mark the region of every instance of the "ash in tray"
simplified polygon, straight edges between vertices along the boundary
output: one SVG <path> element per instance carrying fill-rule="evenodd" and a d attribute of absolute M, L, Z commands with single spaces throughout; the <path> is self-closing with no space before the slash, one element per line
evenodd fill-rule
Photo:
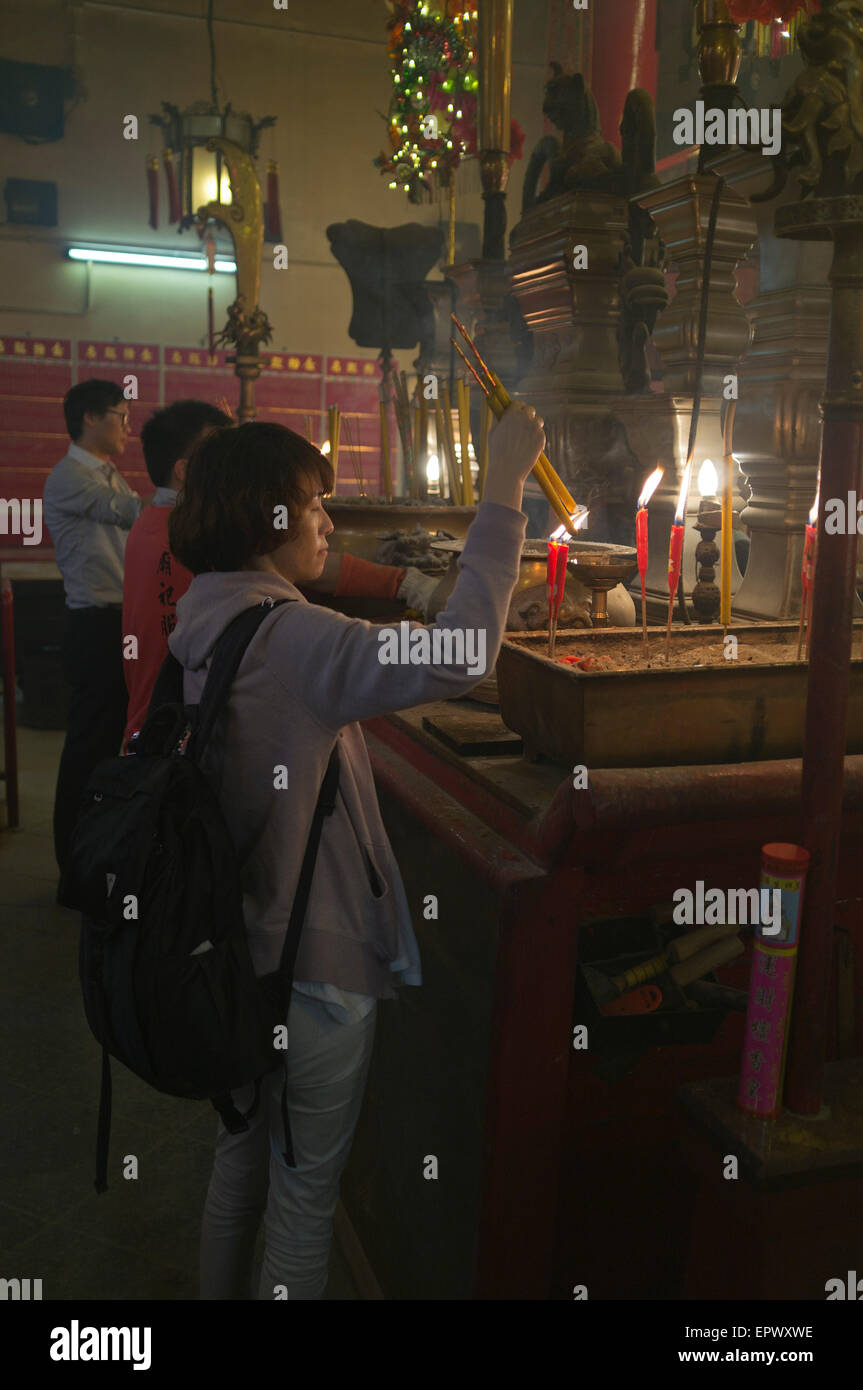
<path fill-rule="evenodd" d="M 449 567 L 449 556 L 430 550 L 432 542 L 454 540 L 455 536 L 441 529 L 433 533 L 417 525 L 413 531 L 393 531 L 382 536 L 380 545 L 375 557 L 377 563 L 397 567 L 413 567 L 430 576 L 444 575 Z"/>
<path fill-rule="evenodd" d="M 595 674 L 677 669 L 686 670 L 714 667 L 733 669 L 748 665 L 764 667 L 795 663 L 797 659 L 796 633 L 791 640 L 748 639 L 740 635 L 736 660 L 726 658 L 721 630 L 712 638 L 689 638 L 676 629 L 672 632 L 670 656 L 666 659 L 665 636 L 650 636 L 646 652 L 639 638 L 615 640 L 612 636 L 604 634 L 600 642 L 571 640 L 558 636 L 555 663 L 577 671 Z M 533 645 L 529 648 L 545 656 L 545 651 Z M 527 645 L 514 638 L 515 645 Z"/>

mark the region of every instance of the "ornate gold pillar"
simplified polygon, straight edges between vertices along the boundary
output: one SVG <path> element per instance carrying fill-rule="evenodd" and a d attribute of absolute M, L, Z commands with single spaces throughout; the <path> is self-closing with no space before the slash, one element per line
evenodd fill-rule
<path fill-rule="evenodd" d="M 479 82 L 479 124 L 480 168 L 485 205 L 482 252 L 483 259 L 501 261 L 505 258 L 506 194 L 509 170 L 513 0 L 478 0 Z"/>
<path fill-rule="evenodd" d="M 261 370 L 259 343 L 271 341 L 272 331 L 267 316 L 259 305 L 264 228 L 262 195 L 254 159 L 235 143 L 223 137 L 214 137 L 208 141 L 207 149 L 221 151 L 228 167 L 232 196 L 230 205 L 214 201 L 198 209 L 198 217 L 205 221 L 213 218 L 225 227 L 233 241 L 236 266 L 237 297 L 228 310 L 228 322 L 217 340 L 235 344 L 234 371 L 240 382 L 239 424 L 255 419 L 254 387 Z"/>

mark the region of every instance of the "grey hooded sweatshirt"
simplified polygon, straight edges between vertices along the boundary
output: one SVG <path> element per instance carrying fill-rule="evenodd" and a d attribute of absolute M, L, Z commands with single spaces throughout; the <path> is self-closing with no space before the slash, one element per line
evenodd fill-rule
<path fill-rule="evenodd" d="M 249 646 L 234 683 L 225 716 L 219 720 L 203 764 L 212 779 L 241 860 L 245 922 L 256 973 L 266 974 L 278 965 L 315 804 L 331 750 L 340 741 L 340 788 L 335 812 L 325 823 L 295 971 L 295 980 L 330 983 L 340 989 L 385 999 L 394 996 L 392 966 L 414 935 L 401 877 L 381 818 L 364 737 L 357 721 L 432 701 L 466 694 L 493 665 L 500 647 L 509 600 L 516 581 L 527 517 L 511 508 L 482 502 L 461 556 L 459 578 L 446 606 L 430 629 L 485 631 L 486 671 L 442 662 L 458 653 L 451 639 L 427 644 L 438 665 L 382 661 L 381 627 L 308 603 L 293 584 L 279 576 L 252 571 L 210 572 L 197 575 L 177 607 L 178 622 L 168 644 L 185 669 L 184 696 L 189 704 L 199 701 L 215 642 L 235 615 L 269 597 L 295 599 L 267 616 Z"/>

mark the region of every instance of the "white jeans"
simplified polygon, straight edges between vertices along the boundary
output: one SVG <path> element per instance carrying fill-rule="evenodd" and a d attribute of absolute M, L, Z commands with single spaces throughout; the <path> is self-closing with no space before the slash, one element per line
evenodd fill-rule
<path fill-rule="evenodd" d="M 335 1208 L 338 1203 L 340 1178 L 348 1157 L 363 1098 L 374 1039 L 376 1007 L 358 1023 L 336 1023 L 322 1002 L 293 991 L 288 1019 L 288 1045 L 284 1065 L 263 1080 L 259 1106 L 247 1132 L 231 1136 L 219 1119 L 214 1166 L 205 1205 L 201 1242 L 201 1299 L 245 1299 L 250 1296 L 251 1268 L 261 1215 L 265 1213 L 265 1254 L 256 1298 L 306 1300 L 320 1299 L 326 1287 Z M 287 1099 L 296 1168 L 288 1168 L 282 1156 L 281 1090 L 287 1072 Z M 239 1109 L 247 1111 L 255 1093 L 252 1085 L 232 1094 Z"/>

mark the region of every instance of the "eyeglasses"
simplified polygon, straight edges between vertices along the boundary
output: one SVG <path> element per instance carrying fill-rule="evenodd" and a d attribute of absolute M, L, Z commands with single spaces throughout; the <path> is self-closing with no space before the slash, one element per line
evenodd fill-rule
<path fill-rule="evenodd" d="M 128 412 L 111 408 L 110 408 L 105 412 L 116 414 L 121 417 L 123 424 L 128 428 L 130 424 L 130 417 Z"/>

